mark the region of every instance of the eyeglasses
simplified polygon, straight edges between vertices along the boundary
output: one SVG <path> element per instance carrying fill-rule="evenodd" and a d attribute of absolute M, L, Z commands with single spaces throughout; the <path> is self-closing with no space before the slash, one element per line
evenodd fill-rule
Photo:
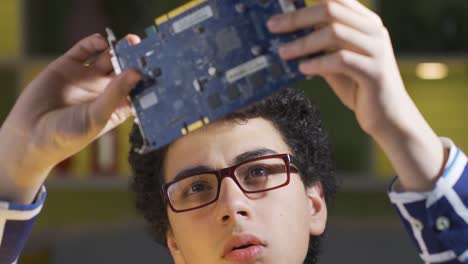
<path fill-rule="evenodd" d="M 290 180 L 290 172 L 296 173 L 300 171 L 294 166 L 295 158 L 289 154 L 276 154 L 251 159 L 223 169 L 210 171 L 184 176 L 167 183 L 162 186 L 163 196 L 174 212 L 183 212 L 197 209 L 213 203 L 218 199 L 222 180 L 226 177 L 231 178 L 244 193 L 249 194 L 265 192 L 283 187 L 289 184 Z"/>

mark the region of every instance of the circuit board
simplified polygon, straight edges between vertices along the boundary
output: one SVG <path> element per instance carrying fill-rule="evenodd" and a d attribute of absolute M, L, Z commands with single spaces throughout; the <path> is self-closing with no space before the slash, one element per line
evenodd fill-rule
<path fill-rule="evenodd" d="M 138 44 L 133 46 L 126 40 L 117 42 L 111 30 L 107 28 L 114 68 L 117 74 L 128 68 L 138 69 L 144 77 L 130 94 L 138 125 L 145 141 L 145 147 L 139 152 L 147 152 L 165 145 L 203 126 L 219 119 L 230 113 L 262 99 L 280 89 L 306 77 L 298 71 L 298 61 L 282 61 L 278 54 L 278 46 L 303 36 L 308 32 L 277 34 L 270 33 L 266 25 L 268 19 L 275 14 L 293 11 L 306 5 L 304 1 L 276 0 L 195 0 L 155 19 L 155 24 L 146 29 L 146 37 Z"/>

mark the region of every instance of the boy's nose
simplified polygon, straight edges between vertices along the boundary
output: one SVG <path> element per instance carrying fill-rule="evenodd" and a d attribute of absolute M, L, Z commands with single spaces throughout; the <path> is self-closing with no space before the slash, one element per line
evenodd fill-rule
<path fill-rule="evenodd" d="M 224 178 L 221 183 L 220 188 L 219 195 L 216 207 L 217 213 L 217 217 L 223 224 L 232 221 L 241 220 L 238 218 L 247 218 L 251 216 L 250 202 L 247 196 L 243 192 L 233 179 L 229 178 Z"/>

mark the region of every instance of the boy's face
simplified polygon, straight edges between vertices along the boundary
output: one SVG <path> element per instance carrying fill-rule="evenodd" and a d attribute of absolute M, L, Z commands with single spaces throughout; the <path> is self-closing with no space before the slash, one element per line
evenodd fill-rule
<path fill-rule="evenodd" d="M 167 236 L 169 248 L 176 264 L 187 263 L 213 264 L 222 263 L 302 263 L 306 255 L 310 235 L 319 235 L 324 231 L 327 211 L 320 185 L 305 188 L 299 175 L 291 172 L 290 182 L 287 186 L 251 197 L 243 193 L 231 178 L 223 178 L 218 200 L 214 203 L 196 210 L 179 213 L 175 213 L 168 207 L 168 215 L 171 229 Z M 165 182 L 171 181 L 181 170 L 201 166 L 218 169 L 231 166 L 239 155 L 261 149 L 268 149 L 278 154 L 291 152 L 278 131 L 270 122 L 262 118 L 256 118 L 240 124 L 231 121 L 214 123 L 176 141 L 169 149 L 165 162 Z M 235 241 L 243 241 L 247 244 L 256 244 L 237 251 L 226 250 L 227 245 Z"/>

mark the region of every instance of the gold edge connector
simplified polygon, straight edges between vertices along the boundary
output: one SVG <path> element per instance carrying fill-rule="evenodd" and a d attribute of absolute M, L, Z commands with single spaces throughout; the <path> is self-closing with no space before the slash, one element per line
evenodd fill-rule
<path fill-rule="evenodd" d="M 204 126 L 205 125 L 209 124 L 209 119 L 206 117 L 204 117 L 204 118 L 189 125 L 188 126 L 181 129 L 181 133 L 184 135 L 188 135 L 187 134 L 192 132 Z"/>
<path fill-rule="evenodd" d="M 193 0 L 189 2 L 181 6 L 180 6 L 169 12 L 168 11 L 168 16 L 169 18 L 173 18 L 201 4 L 205 2 L 207 0 Z"/>
<path fill-rule="evenodd" d="M 155 20 L 155 24 L 158 25 L 159 25 L 169 20 L 168 16 L 166 15 L 168 14 L 163 14 L 165 15 L 162 15 L 156 18 Z"/>
<path fill-rule="evenodd" d="M 193 0 L 183 5 L 176 8 L 171 11 L 156 18 L 155 21 L 156 25 L 160 25 L 177 16 L 201 4 L 207 1 L 205 0 Z"/>

